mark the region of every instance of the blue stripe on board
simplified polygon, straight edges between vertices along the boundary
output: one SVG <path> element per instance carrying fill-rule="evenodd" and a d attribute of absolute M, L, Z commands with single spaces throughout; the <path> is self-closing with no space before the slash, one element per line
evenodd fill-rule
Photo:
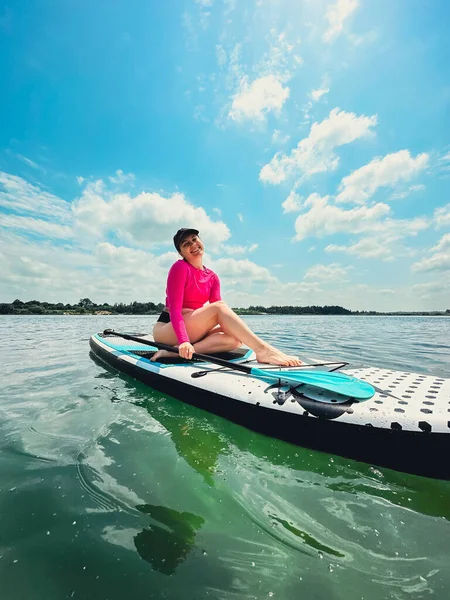
<path fill-rule="evenodd" d="M 142 358 L 137 361 L 137 366 L 144 369 L 148 371 L 156 372 L 156 373 L 160 371 L 162 367 L 163 368 L 171 365 L 164 365 L 158 362 L 152 362 L 147 359 L 143 358 Z"/>
<path fill-rule="evenodd" d="M 136 365 L 148 371 L 151 371 L 156 373 L 160 371 L 160 367 L 167 366 L 157 362 L 154 363 L 145 358 L 141 358 L 137 360 Z M 111 348 L 111 354 L 119 358 L 131 355 L 130 349 L 122 350 L 122 346 L 117 348 L 107 343 L 105 344 Z M 102 338 L 96 334 L 97 339 L 105 343 L 103 338 Z M 133 358 L 137 358 L 137 356 L 133 354 Z"/>

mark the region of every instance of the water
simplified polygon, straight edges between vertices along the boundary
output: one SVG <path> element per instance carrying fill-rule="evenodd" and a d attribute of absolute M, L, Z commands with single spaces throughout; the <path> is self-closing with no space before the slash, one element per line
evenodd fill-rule
<path fill-rule="evenodd" d="M 0 583 L 2 600 L 163 598 L 178 600 L 227 599 L 416 599 L 430 597 L 447 600 L 450 583 L 450 483 L 400 473 L 301 448 L 251 432 L 215 416 L 155 392 L 98 364 L 88 355 L 89 334 L 107 327 L 131 331 L 149 331 L 156 317 L 26 317 L 1 316 L 0 321 L 2 386 L 0 408 Z M 284 350 L 450 377 L 450 319 L 402 317 L 277 317 L 247 317 L 250 327 Z"/>

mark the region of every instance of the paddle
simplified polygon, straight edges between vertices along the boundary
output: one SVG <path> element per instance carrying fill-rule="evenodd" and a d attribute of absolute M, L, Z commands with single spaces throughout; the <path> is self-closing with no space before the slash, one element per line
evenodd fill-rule
<path fill-rule="evenodd" d="M 260 369 L 229 361 L 213 356 L 198 353 L 194 353 L 192 358 L 224 366 L 267 381 L 281 381 L 296 387 L 303 384 L 327 390 L 345 396 L 360 400 L 367 400 L 375 394 L 374 388 L 368 383 L 342 373 L 321 371 L 285 371 L 281 370 L 271 371 Z M 103 335 L 113 335 L 160 349 L 178 353 L 178 348 L 169 345 L 153 341 L 146 340 L 139 337 L 106 329 Z"/>

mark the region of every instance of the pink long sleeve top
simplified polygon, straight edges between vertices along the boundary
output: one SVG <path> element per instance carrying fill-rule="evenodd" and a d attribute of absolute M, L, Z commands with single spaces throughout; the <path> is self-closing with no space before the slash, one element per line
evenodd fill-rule
<path fill-rule="evenodd" d="M 218 275 L 204 266 L 202 270 L 198 269 L 185 260 L 181 259 L 174 263 L 170 269 L 167 280 L 166 297 L 166 306 L 169 310 L 171 322 L 179 343 L 190 342 L 186 329 L 182 314 L 182 308 L 198 309 L 208 302 L 212 303 L 221 300 L 220 283 Z"/>

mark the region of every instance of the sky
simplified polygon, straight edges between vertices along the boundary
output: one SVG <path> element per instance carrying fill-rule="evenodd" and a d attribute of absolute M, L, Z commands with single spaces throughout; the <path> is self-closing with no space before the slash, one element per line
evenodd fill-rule
<path fill-rule="evenodd" d="M 447 0 L 132 0 L 57 0 L 0 1 L 0 303 L 17 299 L 72 303 L 88 296 L 93 302 L 164 302 L 167 271 L 178 257 L 171 240 L 178 227 L 197 227 L 206 247 L 204 263 L 220 275 L 223 299 L 232 306 L 269 305 L 339 305 L 354 310 L 447 310 L 450 306 L 450 6 Z"/>

